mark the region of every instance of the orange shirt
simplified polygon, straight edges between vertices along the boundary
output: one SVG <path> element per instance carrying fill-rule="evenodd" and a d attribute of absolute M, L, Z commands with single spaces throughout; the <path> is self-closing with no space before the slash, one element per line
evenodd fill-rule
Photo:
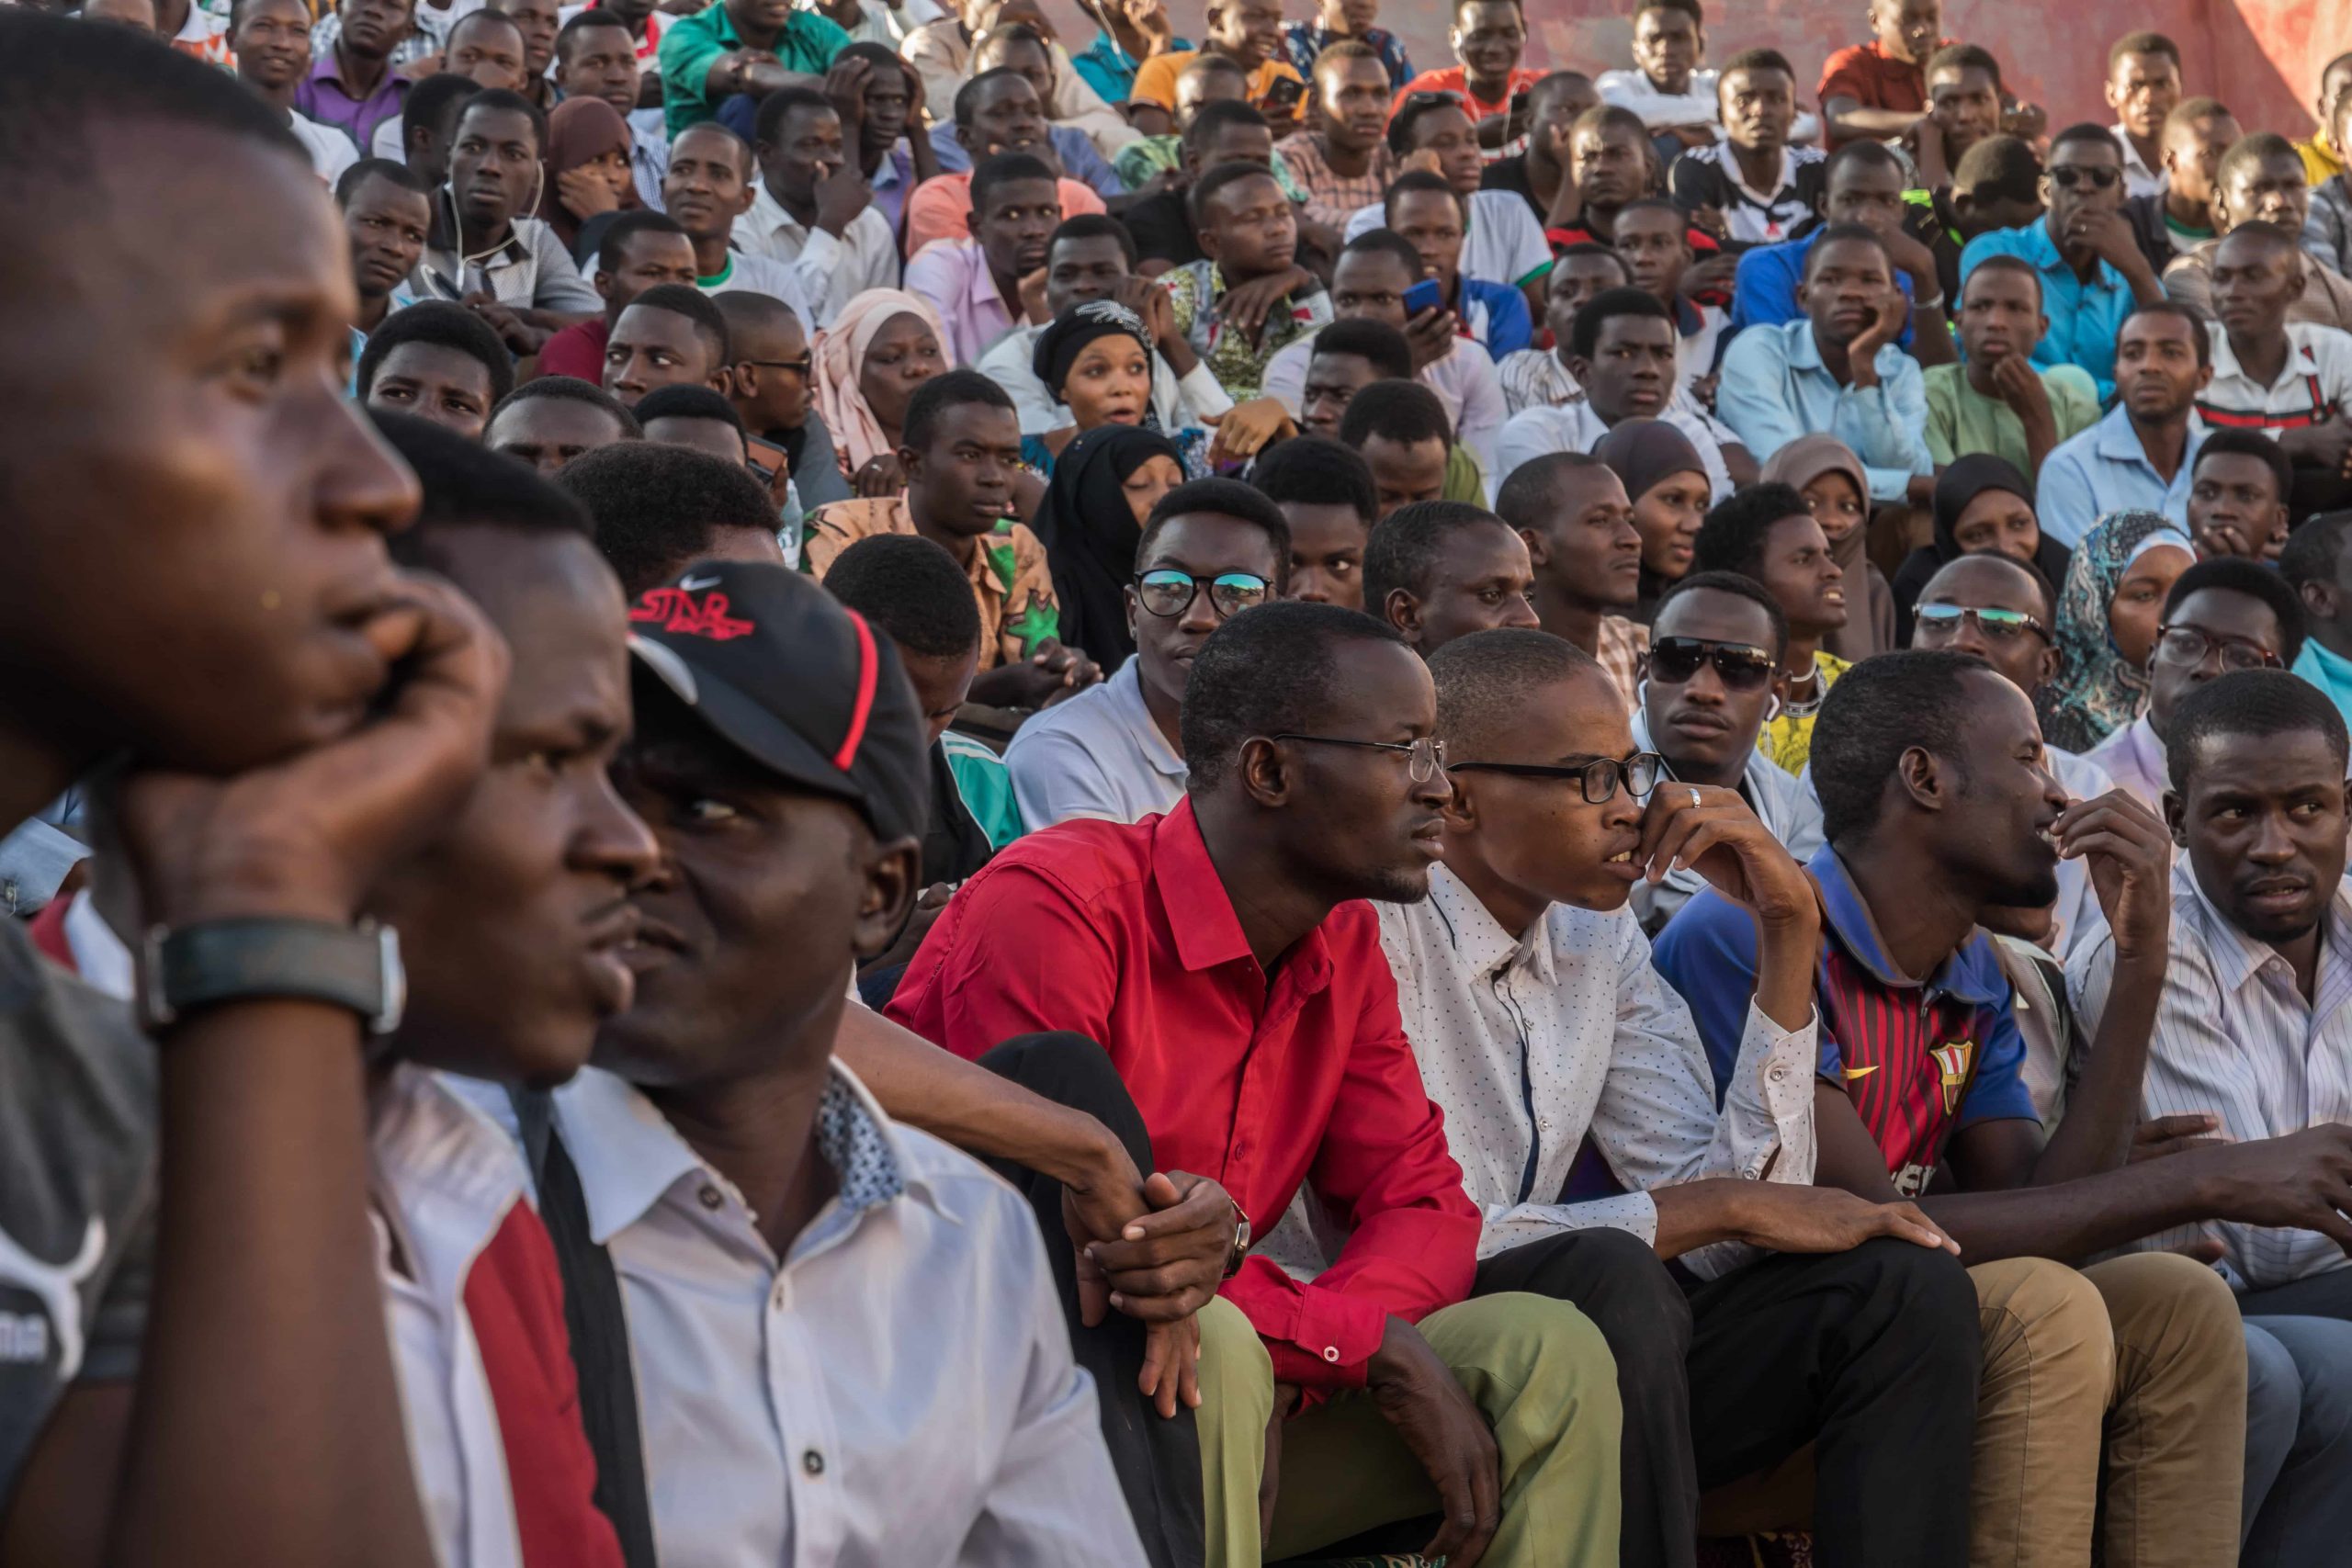
<path fill-rule="evenodd" d="M 930 243 L 939 240 L 962 240 L 969 237 L 970 173 L 936 175 L 918 186 L 906 201 L 904 254 L 910 258 Z M 1100 214 L 1107 211 L 1101 197 L 1087 185 L 1063 176 L 1057 185 L 1063 220 L 1083 213 Z"/>

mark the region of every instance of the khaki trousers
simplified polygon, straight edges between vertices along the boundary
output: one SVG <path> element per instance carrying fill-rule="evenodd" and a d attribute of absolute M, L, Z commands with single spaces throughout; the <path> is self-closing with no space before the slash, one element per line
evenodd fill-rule
<path fill-rule="evenodd" d="M 1442 1308 L 1418 1326 L 1491 1424 L 1499 1456 L 1501 1522 L 1483 1562 L 1503 1568 L 1616 1568 L 1620 1521 L 1620 1407 L 1614 1363 L 1600 1333 L 1571 1305 L 1527 1293 L 1503 1293 Z M 1257 1568 L 1262 1559 L 1304 1553 L 1385 1523 L 1438 1512 L 1439 1497 L 1424 1472 L 1366 1393 L 1344 1392 L 1284 1426 L 1271 1554 L 1261 1551 L 1258 1497 L 1273 1392 L 1272 1363 L 1239 1309 L 1218 1298 L 1202 1312 L 1198 1428 L 1204 1479 L 1208 1568 Z"/>

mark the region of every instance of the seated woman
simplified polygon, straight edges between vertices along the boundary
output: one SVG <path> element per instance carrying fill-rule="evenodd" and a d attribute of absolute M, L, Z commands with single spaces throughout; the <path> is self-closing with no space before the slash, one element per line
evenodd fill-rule
<path fill-rule="evenodd" d="M 1031 370 L 1070 422 L 1057 429 L 1023 435 L 1023 460 L 1050 478 L 1061 455 L 1080 434 L 1109 426 L 1152 429 L 1170 440 L 1180 456 L 1185 477 L 1201 477 L 1225 463 L 1246 460 L 1271 441 L 1297 430 L 1279 403 L 1266 397 L 1245 401 L 1212 418 L 1215 431 L 1200 425 L 1164 431 L 1153 406 L 1153 351 L 1150 329 L 1139 314 L 1114 300 L 1099 299 L 1080 302 L 1063 312 L 1039 333 L 1031 355 Z"/>
<path fill-rule="evenodd" d="M 905 488 L 906 475 L 898 457 L 908 401 L 922 383 L 952 367 L 945 331 L 931 306 L 920 298 L 899 289 L 871 289 L 853 297 L 831 327 L 814 335 L 812 389 L 819 413 L 832 439 L 841 470 L 859 497 L 892 496 Z"/>
<path fill-rule="evenodd" d="M 1059 613 L 1060 641 L 1085 653 L 1108 671 L 1114 670 L 1136 651 L 1125 605 L 1143 524 L 1161 496 L 1184 479 L 1178 446 L 1160 432 L 1126 423 L 1114 423 L 1074 435 L 1060 453 L 1032 528 L 1045 545 Z"/>
<path fill-rule="evenodd" d="M 1620 421 L 1591 453 L 1616 473 L 1633 504 L 1634 524 L 1642 541 L 1638 597 L 1627 617 L 1649 626 L 1662 598 L 1690 571 L 1696 536 L 1711 501 L 1712 484 L 1697 449 L 1679 429 L 1654 419 L 1639 417 Z"/>
<path fill-rule="evenodd" d="M 2055 632 L 2059 671 L 2036 696 L 2045 744 L 2082 754 L 2136 717 L 2147 698 L 2147 663 L 2158 638 L 2163 604 L 2174 582 L 2196 558 L 2189 538 L 2175 523 L 2154 512 L 2122 512 L 2101 518 L 2078 544 L 2060 596 Z"/>
<path fill-rule="evenodd" d="M 1937 478 L 1933 497 L 1934 532 L 1931 543 L 1913 551 L 1897 571 L 1892 585 L 1899 632 L 1907 645 L 1913 607 L 1922 588 L 1942 565 L 1963 555 L 1992 551 L 2034 565 L 2053 583 L 2066 581 L 2071 552 L 2041 530 L 2033 507 L 2033 484 L 2009 461 L 1986 452 L 1960 457 Z"/>
<path fill-rule="evenodd" d="M 593 269 L 582 259 L 583 252 L 591 254 L 598 233 L 591 232 L 582 244 L 582 225 L 602 215 L 637 209 L 641 206 L 632 170 L 634 137 L 622 115 L 601 97 L 573 97 L 560 104 L 548 117 L 539 195 L 535 215 L 545 221 L 586 273 Z"/>
<path fill-rule="evenodd" d="M 1791 485 L 1803 495 L 1830 544 L 1833 558 L 1845 575 L 1850 608 L 1847 625 L 1824 636 L 1823 650 L 1849 662 L 1903 646 L 1908 637 L 1899 637 L 1896 604 L 1885 576 L 1868 558 L 1869 480 L 1865 467 L 1853 450 L 1831 434 L 1816 433 L 1793 440 L 1776 452 L 1761 471 L 1762 479 Z"/>

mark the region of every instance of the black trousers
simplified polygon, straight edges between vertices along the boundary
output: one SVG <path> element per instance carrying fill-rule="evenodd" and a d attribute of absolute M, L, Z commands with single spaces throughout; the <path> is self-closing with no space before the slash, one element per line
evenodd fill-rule
<path fill-rule="evenodd" d="M 2245 1291 L 2238 1298 L 2244 1316 L 2308 1316 L 2352 1320 L 2352 1269 L 2337 1269 L 2300 1279 L 2276 1287 Z"/>
<path fill-rule="evenodd" d="M 1063 1217 L 1063 1184 L 1008 1159 L 985 1162 L 1023 1193 L 1035 1211 L 1068 1320 L 1075 1359 L 1093 1379 L 1110 1458 L 1152 1568 L 1199 1568 L 1204 1558 L 1204 1494 L 1194 1415 L 1181 1405 L 1174 1418 L 1162 1418 L 1137 1387 L 1145 1349 L 1145 1325 L 1114 1311 L 1097 1327 L 1085 1327 L 1078 1318 L 1074 1252 Z M 1141 1173 L 1154 1169 L 1148 1129 L 1103 1049 L 1082 1035 L 1057 1032 L 1015 1037 L 982 1055 L 979 1065 L 1049 1100 L 1092 1115 L 1120 1139 Z"/>
<path fill-rule="evenodd" d="M 1962 1568 L 1968 1556 L 1970 1474 L 1982 1340 L 1974 1287 L 1956 1258 L 1907 1243 L 1878 1238 L 1842 1255 L 1771 1255 L 1724 1278 L 1686 1288 L 1636 1235 L 1609 1228 L 1562 1234 L 1497 1255 L 1478 1266 L 1474 1294 L 1522 1290 L 1573 1303 L 1602 1331 L 1616 1359 L 1623 1413 L 1622 1563 L 1627 1568 L 1689 1568 L 1693 1563 L 1700 1492 L 1767 1468 L 1812 1442 L 1816 1455 L 1815 1562 L 1827 1568 Z"/>

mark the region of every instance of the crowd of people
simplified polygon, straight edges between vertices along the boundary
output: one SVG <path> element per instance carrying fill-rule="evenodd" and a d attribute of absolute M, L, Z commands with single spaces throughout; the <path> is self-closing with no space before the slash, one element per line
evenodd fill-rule
<path fill-rule="evenodd" d="M 1450 64 L 1420 70 L 1369 0 L 1207 0 L 1194 43 L 1158 0 L 1084 0 L 1091 40 L 1006 0 L 91 0 L 0 6 L 0 566 L 7 833 L 0 884 L 0 1562 L 569 1568 L 1393 1562 L 1650 1568 L 2269 1568 L 2335 1562 L 2352 1528 L 2352 53 L 2324 67 L 2314 128 L 2245 125 L 2159 33 L 2114 42 L 2102 122 L 2055 125 L 1928 0 L 1881 0 L 1815 83 L 1770 47 L 1711 62 L 1701 0 L 1634 0 L 1631 62 L 1537 69 L 1522 0 L 1453 0 Z"/>

